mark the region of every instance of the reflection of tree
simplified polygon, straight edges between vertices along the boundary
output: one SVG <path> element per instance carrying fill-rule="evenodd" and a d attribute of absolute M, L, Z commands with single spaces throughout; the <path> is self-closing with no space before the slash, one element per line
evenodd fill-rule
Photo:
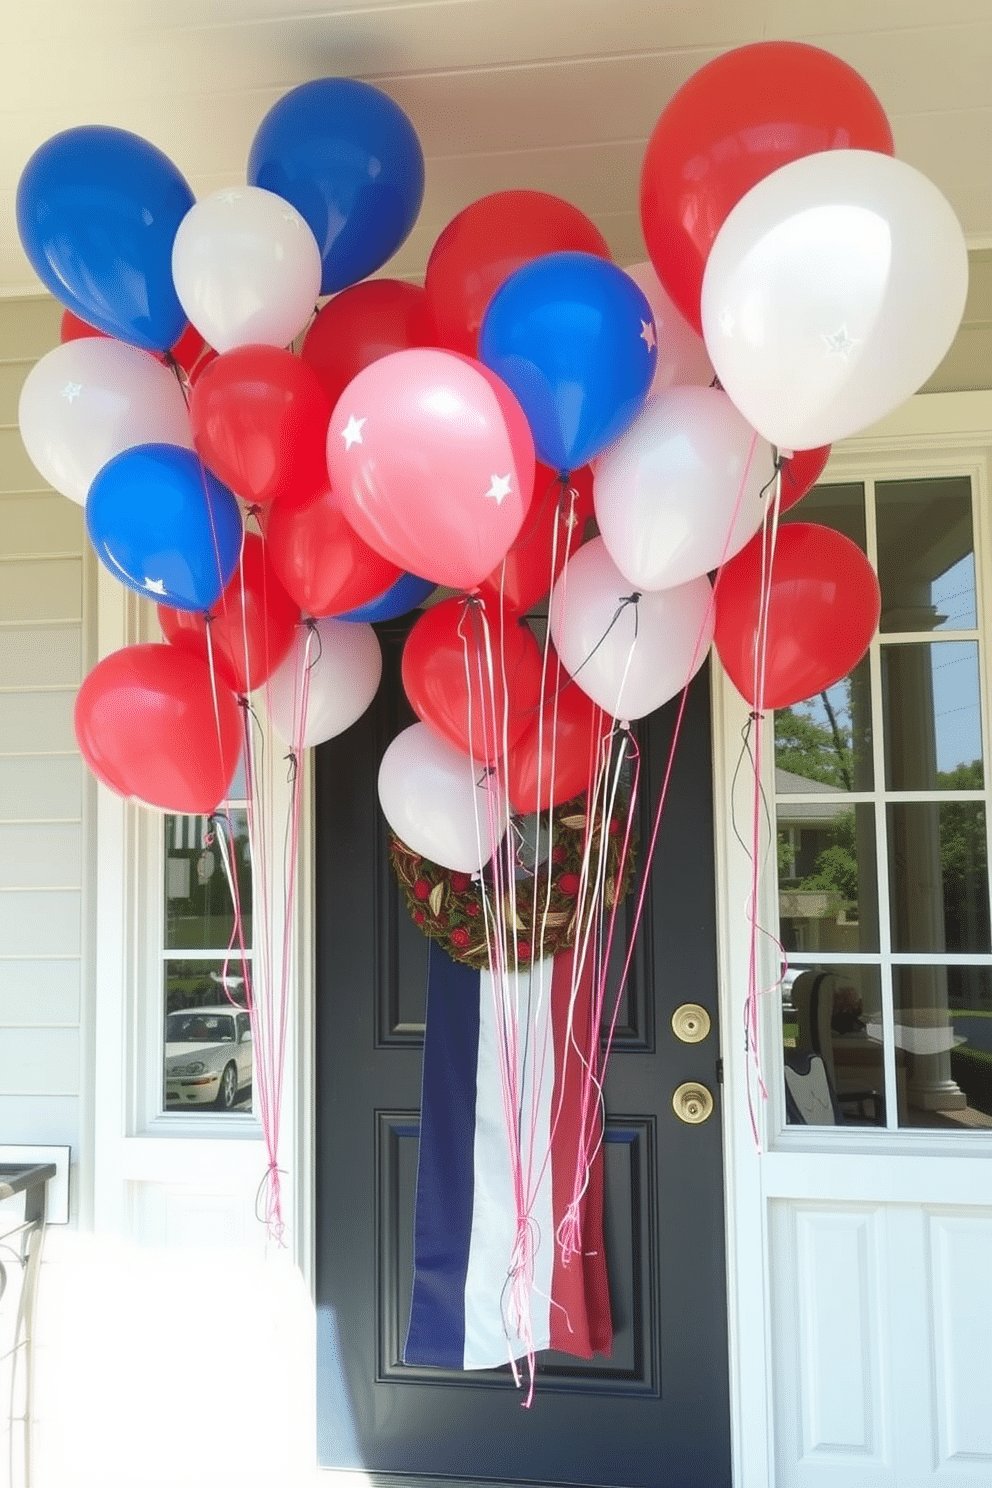
<path fill-rule="evenodd" d="M 775 720 L 775 759 L 777 767 L 796 775 L 847 790 L 852 789 L 852 756 L 850 727 L 841 722 L 823 693 L 831 726 L 820 725 L 807 715 L 798 713 L 791 707 L 777 710 Z"/>
<path fill-rule="evenodd" d="M 858 902 L 858 872 L 854 810 L 849 810 L 839 815 L 823 834 L 831 839 L 816 858 L 813 872 L 802 879 L 797 886 L 801 890 L 839 892 L 846 901 Z"/>
<path fill-rule="evenodd" d="M 971 950 L 987 948 L 988 940 L 986 827 L 984 806 L 980 802 L 950 801 L 939 805 L 939 829 L 946 937 L 946 949 L 951 950 Z M 950 771 L 937 773 L 936 784 L 940 790 L 981 790 L 984 784 L 983 761 L 977 760 Z"/>
<path fill-rule="evenodd" d="M 777 711 L 775 721 L 775 758 L 777 767 L 796 776 L 846 791 L 853 789 L 852 732 L 842 713 L 838 715 L 825 691 L 820 698 L 829 723 L 823 724 L 791 707 Z M 835 818 L 818 826 L 816 836 L 821 844 L 811 872 L 794 881 L 792 886 L 803 891 L 837 893 L 847 902 L 858 902 L 858 880 L 855 813 L 848 808 L 839 812 Z M 786 840 L 779 839 L 779 881 L 786 877 L 791 860 L 792 845 Z"/>

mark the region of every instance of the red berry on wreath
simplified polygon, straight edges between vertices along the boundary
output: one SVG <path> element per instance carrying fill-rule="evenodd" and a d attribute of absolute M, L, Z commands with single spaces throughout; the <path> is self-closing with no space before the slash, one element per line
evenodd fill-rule
<path fill-rule="evenodd" d="M 573 898 L 578 892 L 580 884 L 579 876 L 573 874 L 564 874 L 558 881 L 558 886 L 562 894 Z"/>
<path fill-rule="evenodd" d="M 419 878 L 414 885 L 414 893 L 417 899 L 423 901 L 427 900 L 430 894 L 430 885 L 424 878 Z"/>
<path fill-rule="evenodd" d="M 463 893 L 470 885 L 472 880 L 469 874 L 462 872 L 453 872 L 450 877 L 450 883 L 452 890 L 456 893 Z"/>
<path fill-rule="evenodd" d="M 469 945 L 471 938 L 469 932 L 462 927 L 456 927 L 451 933 L 451 942 L 456 948 L 463 949 Z"/>

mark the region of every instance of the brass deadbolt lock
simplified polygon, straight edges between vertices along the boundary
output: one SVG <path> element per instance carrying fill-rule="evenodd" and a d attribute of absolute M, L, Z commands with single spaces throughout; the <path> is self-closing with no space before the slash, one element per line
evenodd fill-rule
<path fill-rule="evenodd" d="M 684 1043 L 694 1044 L 704 1041 L 711 1031 L 711 1019 L 706 1009 L 696 1003 L 684 1003 L 672 1013 L 671 1024 L 675 1036 Z"/>
<path fill-rule="evenodd" d="M 709 1118 L 714 1108 L 713 1096 L 706 1087 L 693 1080 L 682 1084 L 674 1092 L 672 1098 L 672 1106 L 679 1119 L 687 1124 L 701 1124 Z"/>

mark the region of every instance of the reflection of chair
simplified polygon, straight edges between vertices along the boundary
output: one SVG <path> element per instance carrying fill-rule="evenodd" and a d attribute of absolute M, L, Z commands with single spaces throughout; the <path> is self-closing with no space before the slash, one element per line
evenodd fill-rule
<path fill-rule="evenodd" d="M 805 971 L 797 978 L 793 986 L 792 994 L 798 1015 L 797 1052 L 811 1054 L 821 1059 L 839 1121 L 846 1122 L 885 1125 L 884 1094 L 875 1088 L 848 1088 L 838 1085 L 836 1049 L 832 1023 L 838 993 L 845 984 L 834 972 Z M 880 1047 L 873 1044 L 871 1048 L 875 1062 L 880 1056 Z M 874 1071 L 865 1070 L 864 1074 L 870 1079 Z M 860 1029 L 860 1023 L 855 1016 L 853 1022 Z"/>
<path fill-rule="evenodd" d="M 827 1075 L 823 1059 L 810 1051 L 787 1049 L 785 1053 L 785 1092 L 787 1119 L 790 1124 L 833 1125 L 842 1123 L 844 1118 Z"/>

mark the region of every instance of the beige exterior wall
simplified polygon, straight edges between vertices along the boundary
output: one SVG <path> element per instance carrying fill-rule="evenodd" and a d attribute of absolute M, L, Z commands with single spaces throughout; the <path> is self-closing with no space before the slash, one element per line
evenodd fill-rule
<path fill-rule="evenodd" d="M 0 303 L 0 1142 L 7 1144 L 65 1144 L 77 1154 L 86 1116 L 82 1106 L 86 1041 L 84 865 L 86 805 L 91 789 L 75 745 L 72 718 L 75 695 L 85 669 L 84 592 L 88 568 L 82 509 L 46 487 L 23 450 L 16 421 L 20 387 L 33 362 L 58 341 L 59 308 L 48 297 Z"/>

